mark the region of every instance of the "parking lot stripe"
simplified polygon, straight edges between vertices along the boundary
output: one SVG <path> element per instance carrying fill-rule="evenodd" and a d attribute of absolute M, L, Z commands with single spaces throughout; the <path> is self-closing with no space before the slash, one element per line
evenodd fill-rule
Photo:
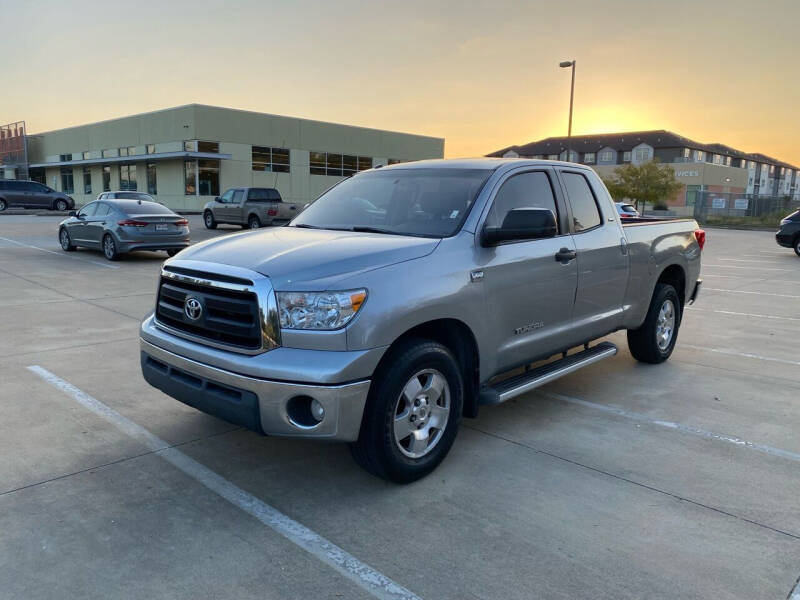
<path fill-rule="evenodd" d="M 723 268 L 740 269 L 756 270 L 767 271 L 787 271 L 791 269 L 777 268 L 771 268 L 756 266 L 742 266 L 732 265 L 708 264 L 704 264 L 703 267 Z"/>
<path fill-rule="evenodd" d="M 113 269 L 118 269 L 120 266 L 104 263 L 102 263 L 70 255 L 64 252 L 59 252 L 24 243 L 11 239 L 3 237 L 0 237 L 1 240 L 15 244 L 24 247 L 52 254 L 65 258 L 76 260 L 97 266 Z"/>
<path fill-rule="evenodd" d="M 767 264 L 773 264 L 773 261 L 765 260 L 750 260 L 744 259 L 722 258 L 718 258 L 716 259 L 721 261 L 744 262 L 750 263 Z"/>
<path fill-rule="evenodd" d="M 315 532 L 230 482 L 142 427 L 70 383 L 38 365 L 30 365 L 27 369 L 90 411 L 109 422 L 128 435 L 141 443 L 181 471 L 245 512 L 254 517 L 291 542 L 302 548 L 378 599 L 420 599 L 416 595 Z"/>
<path fill-rule="evenodd" d="M 549 398 L 585 407 L 648 424 L 669 429 L 704 438 L 723 442 L 800 463 L 800 453 L 790 451 L 759 443 L 748 441 L 732 435 L 718 433 L 708 430 L 675 422 L 653 419 L 641 414 L 633 412 L 611 405 L 600 404 L 585 400 L 557 393 L 541 391 L 540 393 Z"/>
<path fill-rule="evenodd" d="M 787 599 L 788 600 L 800 600 L 800 577 L 799 577 L 793 589 Z"/>
<path fill-rule="evenodd" d="M 800 296 L 796 295 L 781 294 L 761 292 L 754 291 L 734 290 L 729 289 L 709 288 L 704 286 L 702 289 L 704 291 L 711 291 L 720 292 L 741 294 L 756 295 L 776 297 L 796 299 L 800 299 Z"/>
<path fill-rule="evenodd" d="M 710 309 L 705 309 L 691 306 L 686 308 L 691 311 L 710 312 L 738 316 L 742 316 L 777 320 L 800 321 L 800 318 L 794 317 L 788 317 L 753 313 L 749 313 L 730 311 Z"/>
<path fill-rule="evenodd" d="M 795 361 L 787 359 L 768 357 L 750 353 L 746 353 L 722 349 L 707 347 L 681 343 L 678 347 L 683 348 L 687 348 L 721 354 L 765 361 L 791 365 L 800 366 L 800 361 Z"/>

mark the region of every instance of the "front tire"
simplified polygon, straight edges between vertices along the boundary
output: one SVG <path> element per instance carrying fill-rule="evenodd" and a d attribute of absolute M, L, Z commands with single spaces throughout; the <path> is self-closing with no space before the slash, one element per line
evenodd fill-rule
<path fill-rule="evenodd" d="M 800 235 L 795 239 L 794 244 L 794 250 L 797 255 L 800 256 Z"/>
<path fill-rule="evenodd" d="M 63 251 L 72 251 L 76 250 L 76 246 L 72 245 L 71 239 L 67 230 L 66 227 L 62 227 L 59 233 L 59 241 Z"/>
<path fill-rule="evenodd" d="M 675 347 L 681 320 L 681 304 L 677 293 L 674 287 L 664 283 L 657 283 L 645 321 L 639 329 L 627 331 L 628 345 L 631 353 L 636 360 L 647 363 L 656 364 L 663 362 L 669 358 Z"/>
<path fill-rule="evenodd" d="M 391 355 L 373 379 L 366 405 L 359 438 L 351 446 L 351 452 L 357 463 L 373 475 L 399 483 L 409 483 L 424 477 L 436 468 L 448 453 L 455 439 L 462 410 L 464 391 L 462 375 L 457 362 L 448 348 L 431 340 L 411 339 L 402 343 Z"/>
<path fill-rule="evenodd" d="M 114 238 L 110 234 L 106 234 L 103 239 L 102 248 L 103 246 L 103 253 L 106 259 L 110 261 L 114 261 L 119 260 L 120 256 Z"/>
<path fill-rule="evenodd" d="M 182 249 L 170 249 L 166 251 L 169 257 L 173 257 L 178 254 L 181 250 Z"/>
<path fill-rule="evenodd" d="M 67 202 L 62 199 L 58 199 L 60 200 L 57 200 L 54 207 L 56 211 L 63 212 L 67 210 L 68 206 Z"/>
<path fill-rule="evenodd" d="M 217 224 L 213 215 L 212 211 L 206 211 L 203 216 L 204 225 L 208 229 L 216 229 Z"/>

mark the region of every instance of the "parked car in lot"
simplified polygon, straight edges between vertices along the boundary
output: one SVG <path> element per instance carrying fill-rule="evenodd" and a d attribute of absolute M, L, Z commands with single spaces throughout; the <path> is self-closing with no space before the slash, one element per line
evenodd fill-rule
<path fill-rule="evenodd" d="M 776 235 L 776 240 L 779 245 L 785 247 L 793 248 L 796 254 L 800 257 L 800 209 L 784 218 L 780 223 L 780 228 Z"/>
<path fill-rule="evenodd" d="M 0 179 L 0 212 L 10 208 L 33 208 L 64 211 L 72 209 L 75 205 L 74 201 L 69 195 L 56 191 L 45 185 L 34 181 L 16 180 L 6 180 Z"/>
<path fill-rule="evenodd" d="M 209 229 L 214 229 L 219 224 L 232 224 L 255 229 L 281 221 L 286 223 L 302 211 L 298 204 L 284 201 L 277 189 L 269 188 L 244 187 L 229 189 L 222 195 L 207 203 L 203 210 L 203 218 L 205 226 Z"/>
<path fill-rule="evenodd" d="M 180 401 L 231 422 L 265 434 L 349 441 L 356 461 L 373 474 L 402 483 L 418 479 L 435 468 L 452 446 L 461 416 L 476 417 L 479 405 L 495 405 L 618 352 L 609 341 L 588 345 L 616 330 L 627 329 L 630 352 L 639 361 L 657 364 L 669 358 L 675 346 L 684 306 L 697 298 L 704 233 L 693 219 L 655 219 L 623 225 L 604 185 L 591 167 L 545 160 L 425 160 L 361 172 L 331 188 L 286 227 L 218 238 L 198 244 L 163 265 L 154 310 L 140 327 L 141 367 L 146 381 Z"/>
<path fill-rule="evenodd" d="M 107 194 L 100 194 L 101 199 L 89 203 L 77 211 L 71 211 L 70 216 L 59 224 L 59 241 L 63 250 L 71 251 L 80 246 L 95 249 L 100 249 L 108 260 L 117 260 L 122 254 L 136 250 L 165 250 L 169 256 L 173 256 L 189 245 L 189 233 L 188 221 L 168 208 L 156 202 L 138 199 L 107 199 Z M 128 194 L 131 192 L 117 192 L 113 194 Z"/>
<path fill-rule="evenodd" d="M 638 212 L 635 207 L 631 204 L 622 202 L 616 202 L 615 205 L 617 212 L 621 218 L 635 218 L 640 216 Z"/>
<path fill-rule="evenodd" d="M 156 200 L 149 194 L 143 192 L 131 191 L 111 191 L 107 192 L 104 192 L 98 195 L 97 200 L 112 200 L 116 199 L 121 200 L 139 200 L 151 202 L 156 202 Z"/>

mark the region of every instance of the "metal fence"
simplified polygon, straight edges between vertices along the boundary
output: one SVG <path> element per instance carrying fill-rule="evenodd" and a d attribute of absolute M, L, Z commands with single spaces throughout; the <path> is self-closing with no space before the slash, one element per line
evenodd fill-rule
<path fill-rule="evenodd" d="M 800 209 L 800 198 L 788 196 L 759 196 L 737 193 L 725 193 L 705 191 L 697 191 L 694 196 L 694 217 L 698 222 L 706 224 L 747 224 L 771 226 L 776 226 L 781 219 L 793 211 Z"/>

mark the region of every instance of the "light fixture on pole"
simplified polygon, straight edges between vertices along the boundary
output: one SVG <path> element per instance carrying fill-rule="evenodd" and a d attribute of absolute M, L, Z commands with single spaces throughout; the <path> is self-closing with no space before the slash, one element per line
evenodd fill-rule
<path fill-rule="evenodd" d="M 576 60 L 570 61 L 563 61 L 559 63 L 559 67 L 564 68 L 572 68 L 571 77 L 571 87 L 570 96 L 569 113 L 568 128 L 567 151 L 566 161 L 571 161 L 571 132 L 572 124 L 573 102 L 574 96 L 575 74 L 575 70 Z"/>

